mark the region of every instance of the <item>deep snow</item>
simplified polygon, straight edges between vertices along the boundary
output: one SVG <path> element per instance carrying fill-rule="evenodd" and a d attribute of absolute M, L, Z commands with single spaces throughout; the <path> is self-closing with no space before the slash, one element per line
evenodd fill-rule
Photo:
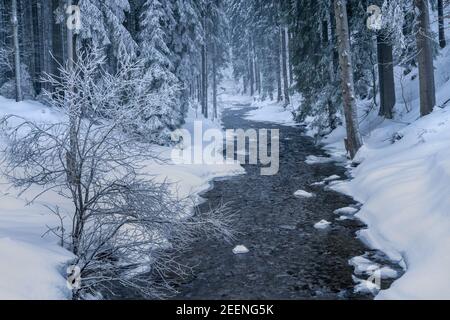
<path fill-rule="evenodd" d="M 66 267 L 74 257 L 67 251 L 58 245 L 58 239 L 47 233 L 49 227 L 59 227 L 59 221 L 44 205 L 48 204 L 54 206 L 56 205 L 70 213 L 71 205 L 68 201 L 53 193 L 49 193 L 30 204 L 26 201 L 39 192 L 38 188 L 33 188 L 22 196 L 18 197 L 18 190 L 12 189 L 4 178 L 0 178 L 0 299 L 69 299 L 72 295 L 66 284 Z M 168 160 L 163 162 L 151 160 L 146 164 L 145 172 L 154 176 L 157 180 L 170 182 L 173 190 L 181 199 L 189 196 L 193 197 L 192 207 L 201 200 L 199 194 L 211 188 L 211 181 L 215 178 L 246 173 L 239 164 L 221 165 L 181 165 L 175 164 L 169 159 L 173 148 L 150 145 L 159 157 Z M 58 121 L 62 115 L 41 104 L 33 101 L 18 102 L 0 97 L 0 117 L 9 114 L 15 114 L 30 119 L 48 122 Z M 211 128 L 220 129 L 220 124 L 196 116 L 194 110 L 190 110 L 189 116 L 186 121 L 185 129 L 192 133 L 194 121 L 201 121 L 205 130 Z M 222 156 L 218 148 L 217 153 Z"/>
<path fill-rule="evenodd" d="M 356 168 L 351 170 L 353 180 L 333 185 L 333 189 L 347 194 L 364 204 L 356 216 L 368 225 L 368 229 L 360 232 L 357 236 L 371 247 L 384 251 L 393 260 L 404 266 L 406 273 L 392 285 L 390 289 L 379 292 L 376 299 L 450 299 L 450 217 L 448 209 L 450 205 L 450 109 L 442 104 L 450 99 L 450 51 L 447 47 L 435 62 L 436 72 L 437 104 L 445 108 L 436 107 L 432 114 L 423 118 L 419 118 L 419 100 L 418 79 L 410 80 L 416 72 L 404 79 L 406 103 L 411 111 L 407 112 L 402 100 L 401 85 L 397 86 L 397 96 L 396 115 L 394 120 L 385 120 L 378 117 L 375 109 L 361 124 L 365 144 L 356 157 L 356 161 L 362 163 Z M 344 131 L 341 127 L 325 139 L 325 147 L 332 154 L 342 154 L 344 149 L 343 143 Z M 360 103 L 360 115 L 364 108 L 364 103 Z M 397 68 L 396 72 L 397 76 L 403 71 Z"/>

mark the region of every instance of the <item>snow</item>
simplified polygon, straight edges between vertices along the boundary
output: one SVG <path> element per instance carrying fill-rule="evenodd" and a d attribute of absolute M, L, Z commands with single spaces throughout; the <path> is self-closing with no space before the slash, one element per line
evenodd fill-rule
<path fill-rule="evenodd" d="M 354 267 L 355 271 L 354 271 L 356 275 L 360 275 L 368 273 L 369 274 L 373 274 L 375 271 L 380 269 L 380 267 L 378 264 L 374 263 L 365 257 L 363 256 L 358 256 L 360 257 L 355 257 L 350 260 L 349 264 Z"/>
<path fill-rule="evenodd" d="M 338 215 L 342 215 L 347 216 L 356 214 L 356 213 L 360 210 L 352 207 L 343 207 L 345 208 L 341 208 L 334 211 L 334 214 Z"/>
<path fill-rule="evenodd" d="M 377 109 L 370 113 L 361 123 L 361 128 L 364 138 L 364 146 L 357 155 L 356 160 L 361 165 L 351 169 L 352 180 L 335 184 L 332 189 L 348 194 L 363 205 L 356 217 L 366 223 L 369 228 L 358 233 L 359 238 L 372 248 L 383 251 L 393 260 L 405 268 L 405 274 L 388 289 L 378 292 L 377 299 L 450 299 L 450 217 L 448 209 L 450 205 L 450 109 L 436 107 L 433 113 L 423 118 L 419 118 L 419 100 L 418 79 L 411 80 L 411 75 L 404 79 L 404 94 L 410 113 L 406 112 L 400 85 L 397 89 L 396 115 L 394 120 L 386 120 L 377 116 Z M 450 49 L 446 48 L 435 62 L 436 72 L 437 104 L 441 105 L 450 98 Z M 330 154 L 336 155 L 345 153 L 343 142 L 345 130 L 341 127 L 328 136 L 323 143 Z M 393 270 L 382 269 L 386 276 L 395 277 Z M 360 114 L 367 107 L 366 102 L 359 102 Z M 396 67 L 397 78 L 403 70 Z M 360 284 L 356 290 L 362 289 Z"/>
<path fill-rule="evenodd" d="M 333 175 L 329 177 L 328 177 L 325 179 L 324 180 L 325 182 L 329 182 L 341 179 L 341 177 L 337 175 Z"/>
<path fill-rule="evenodd" d="M 312 155 L 309 155 L 305 161 L 305 163 L 310 165 L 317 164 L 322 164 L 329 163 L 335 161 L 331 158 L 325 157 L 320 157 Z"/>
<path fill-rule="evenodd" d="M 384 267 L 378 270 L 380 272 L 382 280 L 383 279 L 395 279 L 399 277 L 398 272 L 389 267 Z"/>
<path fill-rule="evenodd" d="M 39 192 L 40 188 L 32 188 L 20 198 L 17 195 L 17 191 L 9 188 L 6 180 L 1 176 L 0 181 L 0 299 L 18 299 L 22 300 L 37 299 L 67 299 L 71 297 L 71 291 L 66 287 L 65 267 L 73 258 L 72 254 L 60 247 L 57 243 L 57 239 L 49 235 L 42 237 L 48 230 L 47 226 L 59 226 L 58 221 L 43 205 L 48 204 L 58 205 L 62 208 L 67 207 L 68 203 L 55 194 L 48 194 L 35 203 L 28 204 L 26 199 Z M 49 121 L 57 119 L 57 114 L 38 103 L 29 101 L 17 103 L 0 96 L 0 116 L 14 113 L 33 118 L 39 121 Z"/>
<path fill-rule="evenodd" d="M 48 231 L 48 227 L 59 227 L 59 221 L 44 205 L 57 205 L 63 210 L 70 212 L 72 206 L 66 199 L 62 199 L 59 195 L 51 193 L 47 194 L 34 203 L 30 204 L 26 201 L 41 190 L 34 187 L 20 197 L 17 190 L 10 188 L 4 178 L 0 178 L 0 299 L 70 299 L 71 293 L 66 284 L 66 267 L 74 257 L 70 252 L 59 246 L 57 238 L 49 234 L 42 236 Z M 175 164 L 169 159 L 173 148 L 149 145 L 163 161 L 149 160 L 145 168 L 145 173 L 154 176 L 154 180 L 170 182 L 172 191 L 182 198 L 190 196 L 193 200 L 192 205 L 198 204 L 201 200 L 200 194 L 211 188 L 211 184 L 213 179 L 246 173 L 238 163 L 226 164 L 217 164 L 185 165 Z M 31 101 L 18 102 L 0 97 L 0 117 L 9 114 L 14 114 L 38 121 L 49 122 L 55 122 L 62 118 L 60 114 L 37 102 Z M 194 110 L 190 110 L 184 129 L 193 132 L 193 120 L 200 120 L 205 130 L 211 128 L 220 129 L 220 124 L 201 118 L 196 119 Z M 222 151 L 217 149 L 218 154 Z"/>
<path fill-rule="evenodd" d="M 342 221 L 353 220 L 353 218 L 348 216 L 341 216 L 337 218 L 338 221 Z"/>
<path fill-rule="evenodd" d="M 314 194 L 308 192 L 303 190 L 299 190 L 294 193 L 294 196 L 301 198 L 310 198 L 314 197 Z"/>
<path fill-rule="evenodd" d="M 331 223 L 325 220 L 321 220 L 321 221 L 315 224 L 314 227 L 315 228 L 320 230 L 324 230 L 329 228 L 331 225 Z"/>
<path fill-rule="evenodd" d="M 236 255 L 242 254 L 246 254 L 250 252 L 249 251 L 244 245 L 240 245 L 236 246 L 233 250 L 233 253 Z"/>
<path fill-rule="evenodd" d="M 380 288 L 377 284 L 371 281 L 367 280 L 360 279 L 356 277 L 353 276 L 353 281 L 357 284 L 354 289 L 355 294 L 356 293 L 363 294 L 370 294 L 375 295 L 379 292 Z"/>
<path fill-rule="evenodd" d="M 296 126 L 299 124 L 293 120 L 293 114 L 294 110 L 293 106 L 298 105 L 294 102 L 299 99 L 298 96 L 294 96 L 291 105 L 286 107 L 281 106 L 280 103 L 273 101 L 265 100 L 267 101 L 260 101 L 257 99 L 252 103 L 251 107 L 257 108 L 250 111 L 246 114 L 245 119 L 253 121 L 275 123 L 287 126 Z"/>

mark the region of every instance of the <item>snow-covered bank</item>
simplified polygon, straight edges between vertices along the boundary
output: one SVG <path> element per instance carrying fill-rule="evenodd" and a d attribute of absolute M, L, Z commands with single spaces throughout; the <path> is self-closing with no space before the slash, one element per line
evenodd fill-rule
<path fill-rule="evenodd" d="M 372 106 L 371 101 L 358 101 L 361 131 L 364 139 L 364 145 L 357 155 L 356 161 L 361 163 L 356 169 L 348 164 L 353 180 L 344 182 L 335 182 L 333 189 L 351 196 L 364 205 L 356 216 L 368 225 L 368 229 L 361 231 L 358 236 L 372 248 L 382 250 L 394 261 L 404 267 L 406 273 L 387 290 L 380 291 L 377 295 L 376 299 L 450 299 L 450 216 L 449 212 L 450 204 L 450 106 L 450 48 L 443 50 L 435 62 L 436 74 L 437 102 L 438 106 L 431 115 L 420 119 L 419 106 L 419 89 L 417 70 L 404 77 L 402 68 L 396 68 L 397 101 L 394 120 L 387 120 L 378 116 L 378 108 Z M 284 111 L 280 105 L 264 103 L 248 117 L 253 120 L 286 124 L 292 122 L 292 115 Z M 333 160 L 345 159 L 346 152 L 344 147 L 345 127 L 340 127 L 321 141 Z M 308 157 L 307 163 L 320 163 L 322 159 Z"/>
<path fill-rule="evenodd" d="M 295 126 L 299 124 L 293 120 L 293 116 L 294 108 L 292 107 L 298 105 L 299 98 L 296 94 L 293 98 L 293 102 L 290 106 L 285 107 L 281 104 L 274 101 L 260 101 L 260 99 L 256 99 L 252 101 L 251 106 L 256 109 L 252 110 L 247 113 L 245 118 L 248 120 L 262 122 L 268 122 L 275 123 L 287 126 Z"/>
<path fill-rule="evenodd" d="M 384 120 L 376 115 L 377 110 L 371 111 L 361 124 L 365 144 L 358 154 L 356 161 L 362 163 L 356 168 L 351 169 L 353 180 L 335 185 L 334 189 L 352 196 L 364 205 L 356 216 L 368 225 L 368 229 L 360 232 L 359 237 L 371 247 L 384 251 L 392 260 L 400 262 L 405 268 L 406 273 L 392 285 L 390 289 L 382 291 L 377 295 L 377 299 L 450 299 L 450 217 L 449 212 L 450 200 L 450 108 L 443 105 L 450 99 L 450 72 L 447 68 L 450 64 L 450 49 L 445 49 L 436 64 L 437 105 L 444 108 L 437 107 L 431 115 L 419 119 L 418 79 L 411 80 L 414 73 L 404 79 L 404 94 L 409 111 L 401 99 L 397 99 L 395 120 Z M 325 148 L 332 154 L 344 154 L 343 138 L 345 134 L 344 128 L 339 128 L 324 140 Z M 397 89 L 397 97 L 403 97 L 400 85 Z M 365 110 L 364 103 L 360 103 L 360 116 Z M 397 76 L 404 70 L 396 69 Z"/>
<path fill-rule="evenodd" d="M 50 228 L 58 227 L 61 221 L 44 206 L 49 205 L 53 208 L 57 206 L 65 212 L 71 212 L 71 203 L 54 193 L 48 193 L 31 204 L 27 202 L 42 190 L 35 186 L 19 197 L 18 191 L 11 188 L 6 179 L 0 178 L 0 299 L 69 299 L 72 295 L 66 284 L 66 271 L 65 266 L 74 258 L 71 253 L 59 246 L 57 237 L 48 232 Z M 199 194 L 210 188 L 211 179 L 244 173 L 243 169 L 237 164 L 227 165 L 182 165 L 174 164 L 170 159 L 172 148 L 152 145 L 149 146 L 162 161 L 149 160 L 145 169 L 146 173 L 153 176 L 158 180 L 170 182 L 174 192 L 181 198 L 193 195 L 194 201 L 199 199 Z M 62 116 L 56 111 L 52 110 L 37 102 L 29 101 L 18 103 L 0 96 L 0 117 L 9 114 L 15 114 L 26 118 L 44 122 L 57 122 Z M 204 129 L 211 128 L 221 128 L 218 124 L 202 119 L 195 119 L 195 112 L 191 110 L 185 126 L 186 131 L 193 132 L 193 120 L 200 120 L 203 124 Z"/>

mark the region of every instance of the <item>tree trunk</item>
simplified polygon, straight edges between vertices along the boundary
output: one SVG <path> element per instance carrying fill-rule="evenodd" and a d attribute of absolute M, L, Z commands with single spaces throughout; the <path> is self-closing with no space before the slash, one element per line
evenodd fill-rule
<path fill-rule="evenodd" d="M 71 100 L 71 94 L 74 89 L 69 87 L 69 91 L 67 94 L 67 101 L 69 113 L 69 128 L 70 150 L 69 154 L 67 156 L 67 161 L 68 179 L 69 183 L 74 184 L 79 183 L 77 175 L 77 118 L 80 116 L 78 111 L 73 108 L 73 104 Z M 67 56 L 67 67 L 69 71 L 72 71 L 74 66 L 74 56 L 75 58 L 74 49 L 74 29 L 73 31 L 74 24 L 69 25 L 71 26 L 66 27 L 67 36 L 66 40 Z M 71 14 L 69 9 L 71 8 L 72 4 L 72 0 L 66 0 L 67 9 L 66 14 L 66 19 L 68 19 Z"/>
<path fill-rule="evenodd" d="M 277 102 L 279 102 L 283 101 L 283 94 L 282 79 L 281 72 L 282 66 L 281 68 L 282 63 L 281 52 L 281 45 L 280 41 L 276 41 L 277 45 L 276 46 L 276 52 L 277 56 L 276 63 L 276 69 L 277 89 Z"/>
<path fill-rule="evenodd" d="M 207 59 L 207 51 L 206 44 L 204 44 L 202 50 L 202 113 L 206 119 L 207 117 L 208 119 L 208 80 Z"/>
<path fill-rule="evenodd" d="M 285 106 L 289 105 L 290 103 L 289 87 L 288 72 L 287 60 L 286 39 L 286 35 L 284 27 L 280 27 L 281 48 L 282 54 L 282 70 L 283 78 L 284 90 Z"/>
<path fill-rule="evenodd" d="M 58 24 L 51 13 L 61 7 L 61 0 L 53 0 L 53 4 L 50 7 L 50 16 L 46 19 L 51 19 L 52 23 L 48 23 L 48 26 L 51 30 L 52 36 L 49 36 L 48 40 L 50 49 L 52 53 L 53 57 L 50 57 L 51 66 L 52 70 L 55 74 L 59 73 L 58 69 L 54 60 L 58 61 L 60 64 L 64 64 L 67 60 L 66 44 L 66 24 L 62 23 Z"/>
<path fill-rule="evenodd" d="M 289 31 L 289 40 L 288 44 L 289 50 L 289 76 L 290 76 L 289 80 L 291 85 L 293 84 L 294 80 L 293 66 L 293 62 L 292 59 L 294 55 L 293 45 L 293 32 L 291 31 Z"/>
<path fill-rule="evenodd" d="M 284 32 L 286 44 L 286 55 L 287 65 L 286 69 L 288 76 L 288 88 L 290 88 L 292 84 L 291 77 L 291 60 L 290 39 L 289 32 L 287 27 L 285 27 Z"/>
<path fill-rule="evenodd" d="M 255 76 L 256 84 L 256 88 L 258 92 L 258 95 L 261 96 L 262 87 L 261 74 L 259 63 L 259 59 L 257 55 L 255 58 L 255 72 L 256 78 Z"/>
<path fill-rule="evenodd" d="M 336 113 L 336 107 L 333 102 L 329 95 L 327 101 L 328 121 L 329 129 L 334 130 L 337 128 Z M 332 41 L 330 41 L 329 30 L 329 21 L 325 18 L 322 23 L 322 41 L 324 50 L 329 50 L 330 47 L 332 47 Z M 334 71 L 332 58 L 327 68 L 328 74 L 329 72 L 330 81 L 334 81 Z"/>
<path fill-rule="evenodd" d="M 419 71 L 420 93 L 420 106 L 421 116 L 426 116 L 432 112 L 436 103 L 433 59 L 431 37 L 430 28 L 429 11 L 428 0 L 415 0 L 415 6 L 419 13 L 418 20 L 418 25 L 419 27 L 416 36 L 418 53 Z"/>
<path fill-rule="evenodd" d="M 16 101 L 18 102 L 22 101 L 21 75 L 21 67 L 20 52 L 18 32 L 18 25 L 17 4 L 17 0 L 12 0 L 11 13 L 11 20 L 13 31 L 13 37 L 14 59 L 15 85 L 16 93 Z"/>
<path fill-rule="evenodd" d="M 200 105 L 202 105 L 203 101 L 202 94 L 202 84 L 201 75 L 198 75 L 197 78 L 197 100 Z"/>
<path fill-rule="evenodd" d="M 393 109 L 395 105 L 396 101 L 394 74 L 393 55 L 393 51 L 392 44 L 390 44 L 388 39 L 381 33 L 377 37 L 378 70 L 379 72 L 380 100 L 380 108 L 379 115 L 389 119 L 393 119 Z"/>
<path fill-rule="evenodd" d="M 341 81 L 343 96 L 343 102 L 347 133 L 346 146 L 347 150 L 350 154 L 352 160 L 362 145 L 362 139 L 359 130 L 359 126 L 356 107 L 355 96 L 352 61 L 350 51 L 350 40 L 348 36 L 349 32 L 346 4 L 346 0 L 335 0 L 334 5 L 335 9 L 336 27 L 339 51 L 339 62 L 341 70 Z"/>
<path fill-rule="evenodd" d="M 213 120 L 217 119 L 217 75 L 216 56 L 216 46 L 214 43 L 213 54 L 212 64 L 213 84 Z"/>
<path fill-rule="evenodd" d="M 254 78 L 254 65 L 253 50 L 251 49 L 249 51 L 249 72 L 250 90 L 250 95 L 253 96 L 254 96 L 254 87 L 255 83 Z M 252 47 L 251 40 L 250 42 L 250 48 L 253 48 Z"/>
<path fill-rule="evenodd" d="M 38 83 L 39 73 L 38 71 L 35 57 L 37 56 L 35 50 L 35 45 L 38 41 L 35 37 L 35 27 L 33 13 L 34 0 L 30 0 L 28 1 L 21 1 L 20 6 L 23 17 L 22 22 L 22 46 L 25 52 L 26 59 L 26 63 L 29 67 L 30 74 L 32 81 L 33 91 L 36 92 L 38 91 Z"/>
<path fill-rule="evenodd" d="M 443 0 L 438 0 L 438 11 L 439 31 L 439 41 L 441 49 L 446 47 L 445 30 L 445 24 L 444 9 Z"/>
<path fill-rule="evenodd" d="M 39 43 L 40 39 L 39 26 L 39 11 L 37 1 L 33 0 L 31 7 L 32 13 L 33 35 L 34 43 L 32 43 L 34 54 L 33 56 L 35 69 L 34 79 L 35 81 L 36 93 L 39 94 L 42 86 L 40 77 L 42 73 L 41 64 L 41 47 Z"/>

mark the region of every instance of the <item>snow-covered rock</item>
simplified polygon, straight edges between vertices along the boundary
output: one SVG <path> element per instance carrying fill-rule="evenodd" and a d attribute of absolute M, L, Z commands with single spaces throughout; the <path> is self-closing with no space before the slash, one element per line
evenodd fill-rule
<path fill-rule="evenodd" d="M 249 249 L 247 248 L 243 245 L 239 245 L 237 246 L 232 250 L 235 255 L 241 254 L 245 254 L 249 253 Z"/>
<path fill-rule="evenodd" d="M 373 281 L 368 280 L 360 279 L 354 276 L 351 277 L 353 277 L 353 281 L 357 284 L 354 289 L 355 293 L 376 295 L 380 290 L 380 286 Z"/>
<path fill-rule="evenodd" d="M 378 270 L 380 272 L 381 278 L 382 279 L 395 279 L 399 277 L 399 275 L 397 271 L 389 267 L 384 267 Z"/>
<path fill-rule="evenodd" d="M 337 218 L 336 219 L 336 220 L 341 221 L 353 220 L 353 218 L 349 216 L 341 216 Z"/>
<path fill-rule="evenodd" d="M 334 214 L 338 215 L 349 216 L 355 215 L 359 210 L 359 209 L 351 207 L 343 207 L 345 208 L 341 208 L 334 211 Z"/>
<path fill-rule="evenodd" d="M 314 194 L 308 192 L 303 190 L 299 190 L 294 193 L 294 196 L 301 198 L 310 198 L 314 197 Z"/>
<path fill-rule="evenodd" d="M 356 275 L 367 274 L 374 274 L 372 273 L 381 268 L 378 264 L 371 261 L 364 256 L 359 256 L 353 258 L 349 260 L 349 264 L 354 267 L 354 271 Z"/>
<path fill-rule="evenodd" d="M 341 177 L 337 175 L 333 175 L 323 180 L 326 182 L 329 182 L 341 179 Z"/>
<path fill-rule="evenodd" d="M 320 230 L 324 230 L 329 228 L 331 225 L 331 223 L 325 220 L 321 220 L 321 221 L 315 224 L 314 227 L 315 228 Z"/>

